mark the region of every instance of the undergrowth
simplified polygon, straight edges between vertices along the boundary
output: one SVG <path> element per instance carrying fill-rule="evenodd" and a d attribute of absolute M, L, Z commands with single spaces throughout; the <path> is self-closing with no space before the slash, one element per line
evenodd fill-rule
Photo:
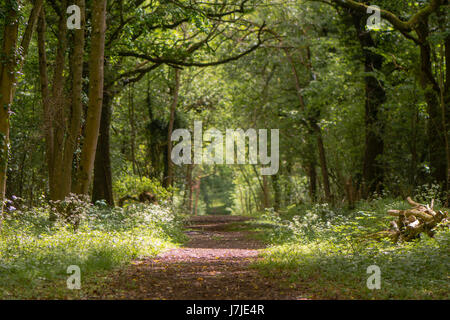
<path fill-rule="evenodd" d="M 298 285 L 305 289 L 310 298 L 342 299 L 448 299 L 450 291 L 450 233 L 448 229 L 441 231 L 432 239 L 425 235 L 418 240 L 408 243 L 394 244 L 387 240 L 378 242 L 367 238 L 368 234 L 385 229 L 392 218 L 385 213 L 390 209 L 401 209 L 409 206 L 402 200 L 381 198 L 368 202 L 360 202 L 354 210 L 339 208 L 335 209 L 326 204 L 290 207 L 279 213 L 269 209 L 260 221 L 271 227 L 264 229 L 264 240 L 271 245 L 263 252 L 262 257 L 254 266 L 269 276 L 285 274 L 292 285 Z M 368 266 L 377 265 L 381 272 L 381 288 L 370 290 L 367 286 L 367 280 L 372 274 L 367 272 Z"/>
<path fill-rule="evenodd" d="M 82 284 L 99 277 L 107 271 L 127 264 L 132 260 L 142 256 L 154 256 L 162 250 L 171 247 L 184 240 L 184 236 L 181 230 L 182 222 L 167 206 L 136 204 L 123 208 L 111 208 L 102 203 L 98 203 L 94 206 L 79 197 L 73 195 L 64 201 L 41 206 L 33 209 L 15 210 L 5 217 L 0 238 L 0 299 L 6 299 L 51 297 L 71 294 L 66 285 L 67 268 L 73 264 L 81 268 Z M 56 221 L 50 222 L 52 214 L 57 216 Z"/>

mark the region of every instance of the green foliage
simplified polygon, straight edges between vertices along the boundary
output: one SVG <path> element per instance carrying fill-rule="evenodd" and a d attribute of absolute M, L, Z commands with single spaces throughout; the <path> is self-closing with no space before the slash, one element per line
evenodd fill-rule
<path fill-rule="evenodd" d="M 117 199 L 119 199 L 126 195 L 137 195 L 144 191 L 149 192 L 155 195 L 157 199 L 163 201 L 168 200 L 170 196 L 170 192 L 166 189 L 162 187 L 160 182 L 155 179 L 144 177 L 139 177 L 131 175 L 126 175 L 121 178 L 115 180 L 113 187 L 113 191 Z"/>
<path fill-rule="evenodd" d="M 215 209 L 221 212 L 229 212 L 229 208 L 231 208 L 233 204 L 233 199 L 234 185 L 232 180 L 233 178 L 233 171 L 230 167 L 222 166 L 216 166 L 211 174 L 206 177 L 202 179 L 200 190 L 202 197 L 207 209 L 207 215 L 210 208 L 211 209 Z"/>
<path fill-rule="evenodd" d="M 347 10 L 335 9 L 323 1 L 226 1 L 219 5 L 214 1 L 173 1 L 117 1 L 108 5 L 105 58 L 105 92 L 111 105 L 111 167 L 115 200 L 149 191 L 161 202 L 171 199 L 181 210 L 186 210 L 191 192 L 187 182 L 202 178 L 196 212 L 248 214 L 260 217 L 263 240 L 280 246 L 271 248 L 261 266 L 269 270 L 273 267 L 290 269 L 296 277 L 306 279 L 321 274 L 314 286 L 324 285 L 327 291 L 337 283 L 338 290 L 347 290 L 347 297 L 443 297 L 447 272 L 438 265 L 439 258 L 448 268 L 448 233 L 407 245 L 394 246 L 386 242 L 374 243 L 366 240 L 365 235 L 386 228 L 388 220 L 385 210 L 405 208 L 405 203 L 392 197 L 413 196 L 416 201 L 428 203 L 434 198 L 436 207 L 442 207 L 447 196 L 441 186 L 433 184 L 433 152 L 428 145 L 443 135 L 430 136 L 435 111 L 426 98 L 434 88 L 422 86 L 420 47 L 389 26 L 363 34 L 372 38 L 373 44 L 362 49 L 352 16 Z M 153 254 L 180 237 L 179 221 L 163 206 L 128 205 L 125 209 L 107 207 L 102 201 L 93 206 L 88 199 L 73 194 L 63 201 L 47 202 L 49 179 L 43 132 L 59 128 L 59 120 L 43 118 L 37 37 L 32 37 L 27 57 L 21 57 L 20 48 L 14 51 L 25 63 L 18 78 L 13 105 L 6 107 L 11 109 L 11 130 L 9 138 L 0 133 L 0 166 L 8 163 L 7 197 L 15 195 L 26 199 L 20 208 L 15 200 L 9 204 L 0 242 L 0 289 L 31 282 L 35 287 L 64 274 L 65 265 L 77 263 L 87 270 L 107 269 L 121 264 L 141 254 Z M 173 70 L 183 64 L 180 92 L 173 127 L 192 129 L 194 120 L 202 120 L 206 128 L 276 128 L 280 129 L 280 173 L 266 181 L 269 206 L 280 210 L 264 208 L 259 166 L 193 166 L 190 181 L 186 166 L 174 166 L 174 188 L 162 188 L 168 169 L 167 148 L 170 107 L 173 97 Z M 376 132 L 383 144 L 383 151 L 373 163 L 383 167 L 383 191 L 369 196 L 375 201 L 362 201 L 351 211 L 323 203 L 323 179 L 317 145 L 318 132 L 311 129 L 311 123 L 317 124 L 323 140 L 332 194 L 335 203 L 347 198 L 346 183 L 351 180 L 357 198 L 367 182 L 363 176 L 369 149 L 367 133 Z M 449 35 L 447 14 L 432 14 L 428 20 L 431 72 L 436 89 L 448 71 L 443 42 Z M 45 2 L 48 29 L 45 33 L 48 65 L 52 75 L 57 64 L 58 37 L 55 32 L 61 3 Z M 0 30 L 9 22 L 8 11 L 11 7 L 18 12 L 20 40 L 26 27 L 33 1 L 0 0 Z M 365 292 L 360 286 L 367 263 L 378 263 L 386 276 L 386 287 L 380 292 Z M 377 0 L 371 2 L 407 20 L 430 2 Z M 371 95 L 366 81 L 368 77 L 379 82 L 386 94 L 386 101 L 376 107 L 377 125 L 368 126 L 368 99 Z M 186 66 L 215 62 L 238 55 L 255 44 L 258 35 L 263 45 L 251 53 L 229 63 L 200 69 Z M 380 69 L 367 70 L 364 52 L 383 59 Z M 67 64 L 63 98 L 70 101 L 71 67 Z M 72 56 L 73 35 L 70 31 L 65 61 Z M 74 168 L 79 164 L 82 137 L 73 156 Z M 87 78 L 83 76 L 83 107 L 87 106 Z M 0 296 L 14 297 L 18 291 L 2 289 Z M 90 46 L 90 32 L 86 32 L 86 53 Z M 258 34 L 257 26 L 264 22 L 266 30 Z M 416 271 L 420 277 L 405 276 Z"/>
<path fill-rule="evenodd" d="M 438 235 L 435 239 L 430 239 L 400 247 L 393 247 L 386 244 L 374 244 L 368 245 L 363 249 L 351 242 L 346 244 L 340 243 L 336 244 L 336 240 L 322 241 L 317 241 L 306 244 L 291 244 L 271 248 L 264 255 L 264 259 L 256 266 L 269 274 L 277 274 L 276 270 L 289 273 L 292 281 L 307 281 L 312 288 L 310 292 L 321 298 L 386 299 L 449 299 L 448 268 L 450 261 L 448 253 L 450 233 L 446 232 Z M 366 270 L 371 265 L 378 265 L 381 269 L 381 290 L 369 290 L 366 286 L 367 275 Z"/>
<path fill-rule="evenodd" d="M 435 207 L 439 208 L 443 206 L 442 198 L 443 199 L 444 199 L 443 194 L 445 194 L 442 187 L 436 184 L 430 184 L 432 185 L 427 185 L 417 186 L 414 192 L 414 198 L 417 202 L 421 203 L 430 204 L 433 199 Z"/>
<path fill-rule="evenodd" d="M 42 289 L 65 291 L 65 282 L 61 283 L 61 287 L 52 288 L 52 283 L 58 283 L 67 278 L 66 270 L 69 265 L 77 265 L 81 268 L 82 276 L 88 278 L 96 274 L 128 263 L 133 259 L 143 256 L 154 256 L 162 250 L 185 240 L 181 230 L 181 219 L 167 208 L 154 205 L 139 205 L 111 209 L 106 206 L 87 206 L 79 210 L 84 215 L 79 215 L 78 228 L 74 233 L 73 225 L 60 221 L 55 224 L 46 224 L 52 207 L 42 207 L 22 212 L 16 212 L 5 219 L 0 237 L 0 297 L 8 299 L 13 298 L 27 298 L 39 296 Z M 77 201 L 72 198 L 66 200 L 66 206 Z"/>
<path fill-rule="evenodd" d="M 366 235 L 386 228 L 389 218 L 386 217 L 386 211 L 395 208 L 401 208 L 406 205 L 398 200 L 382 198 L 369 202 L 361 202 L 354 211 L 334 210 L 325 205 L 317 205 L 299 215 L 291 216 L 289 220 L 284 220 L 272 212 L 267 213 L 264 220 L 276 225 L 266 231 L 266 239 L 274 245 L 265 251 L 262 259 L 254 266 L 267 274 L 289 273 L 292 282 L 307 281 L 311 287 L 310 294 L 320 298 L 389 299 L 449 299 L 448 267 L 450 263 L 449 247 L 450 243 L 450 231 L 442 231 L 433 238 L 423 236 L 419 241 L 395 245 L 387 241 L 376 242 L 368 239 Z M 370 265 L 378 265 L 381 270 L 381 290 L 369 290 L 365 284 L 369 275 L 365 272 Z"/>

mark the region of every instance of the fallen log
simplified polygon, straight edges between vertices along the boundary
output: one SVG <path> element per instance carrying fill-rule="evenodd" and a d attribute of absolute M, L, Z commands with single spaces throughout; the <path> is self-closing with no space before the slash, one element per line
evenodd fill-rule
<path fill-rule="evenodd" d="M 438 228 L 450 228 L 450 220 L 448 212 L 438 211 L 439 212 L 434 211 L 434 200 L 431 201 L 430 205 L 426 205 L 418 203 L 408 197 L 407 201 L 411 206 L 412 208 L 405 210 L 388 210 L 389 215 L 397 217 L 397 220 L 391 221 L 389 229 L 368 236 L 369 238 L 374 239 L 390 238 L 393 242 L 407 242 L 419 238 L 421 233 L 426 233 L 430 238 L 434 236 Z"/>

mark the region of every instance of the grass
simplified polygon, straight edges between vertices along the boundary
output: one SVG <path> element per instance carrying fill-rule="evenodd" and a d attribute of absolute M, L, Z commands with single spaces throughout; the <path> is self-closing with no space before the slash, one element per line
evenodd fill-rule
<path fill-rule="evenodd" d="M 263 251 L 262 258 L 253 265 L 267 276 L 283 274 L 294 285 L 304 289 L 309 298 L 334 299 L 450 299 L 450 231 L 442 231 L 433 238 L 425 237 L 415 242 L 403 244 L 393 244 L 387 241 L 380 242 L 363 240 L 365 234 L 383 229 L 387 227 L 386 210 L 393 208 L 400 208 L 405 205 L 400 200 L 386 199 L 379 199 L 369 203 L 360 203 L 357 209 L 350 211 L 335 209 L 320 205 L 309 208 L 298 208 L 297 214 L 277 215 L 270 211 L 264 218 L 265 225 L 271 227 L 261 229 L 265 234 L 260 238 L 271 244 L 269 248 Z M 372 265 L 378 266 L 381 271 L 381 289 L 368 290 L 367 281 L 372 274 L 367 274 L 367 268 Z"/>
<path fill-rule="evenodd" d="M 49 208 L 39 208 L 26 212 L 19 212 L 9 217 L 4 223 L 0 239 L 0 299 L 37 299 L 82 298 L 102 285 L 108 271 L 128 265 L 132 260 L 144 256 L 153 256 L 166 249 L 175 246 L 184 240 L 181 230 L 181 222 L 169 209 L 157 206 L 135 205 L 123 209 L 91 206 L 85 203 L 78 204 L 84 206 L 86 214 L 75 231 L 72 224 L 62 221 L 52 224 L 48 223 Z M 82 290 L 68 290 L 66 282 L 69 276 L 67 269 L 71 264 L 81 268 Z"/>

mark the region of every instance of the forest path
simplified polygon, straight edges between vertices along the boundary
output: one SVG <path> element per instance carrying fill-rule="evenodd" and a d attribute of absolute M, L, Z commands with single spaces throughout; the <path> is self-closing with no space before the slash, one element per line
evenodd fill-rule
<path fill-rule="evenodd" d="M 243 229 L 243 222 L 250 218 L 234 216 L 197 216 L 191 218 L 190 222 L 185 231 L 190 239 L 183 247 L 167 251 L 153 258 L 145 258 L 134 261 L 130 267 L 117 272 L 108 286 L 108 292 L 102 292 L 100 299 L 147 299 L 178 300 L 215 300 L 256 299 L 260 300 L 269 299 L 304 299 L 298 289 L 289 285 L 281 278 L 267 278 L 262 275 L 250 265 L 258 259 L 259 249 L 264 248 L 264 244 L 251 236 L 251 231 Z"/>

